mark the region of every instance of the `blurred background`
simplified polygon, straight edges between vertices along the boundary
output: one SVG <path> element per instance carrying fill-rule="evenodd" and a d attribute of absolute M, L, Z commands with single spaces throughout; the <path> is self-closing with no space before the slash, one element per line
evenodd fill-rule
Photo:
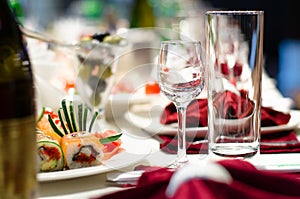
<path fill-rule="evenodd" d="M 204 45 L 204 14 L 206 10 L 219 9 L 229 9 L 233 10 L 244 9 L 256 9 L 265 10 L 264 62 L 266 73 L 275 80 L 275 84 L 283 95 L 294 99 L 297 108 L 300 107 L 300 66 L 300 28 L 297 22 L 300 18 L 298 1 L 290 0 L 281 1 L 263 0 L 182 0 L 52 0 L 48 1 L 34 0 L 11 0 L 12 5 L 16 14 L 19 18 L 20 22 L 28 28 L 49 34 L 57 38 L 67 41 L 72 41 L 76 40 L 83 35 L 98 32 L 107 32 L 120 34 L 129 29 L 148 27 L 165 28 L 180 32 L 193 39 L 200 40 Z M 133 36 L 137 41 L 146 35 L 135 35 Z M 150 43 L 156 39 L 148 35 L 146 37 Z"/>

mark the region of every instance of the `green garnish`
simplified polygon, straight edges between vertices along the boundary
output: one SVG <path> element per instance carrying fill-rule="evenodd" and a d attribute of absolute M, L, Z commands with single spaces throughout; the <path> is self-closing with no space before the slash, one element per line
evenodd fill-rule
<path fill-rule="evenodd" d="M 48 118 L 48 120 L 52 128 L 59 136 L 63 137 L 64 135 L 59 129 L 54 122 L 51 117 L 49 113 Z"/>
<path fill-rule="evenodd" d="M 40 120 L 41 122 L 42 117 L 43 118 L 45 111 L 45 107 L 43 107 L 41 112 L 38 118 L 37 118 L 36 122 L 37 124 Z"/>
<path fill-rule="evenodd" d="M 122 133 L 121 133 L 119 134 L 118 134 L 104 138 L 101 138 L 99 141 L 103 144 L 107 144 L 113 142 L 117 140 L 121 137 Z"/>
<path fill-rule="evenodd" d="M 48 121 L 50 122 L 51 126 L 56 133 L 61 136 L 61 137 L 65 135 L 73 132 L 84 131 L 91 132 L 93 126 L 99 114 L 99 112 L 94 112 L 93 117 L 92 117 L 89 125 L 89 129 L 87 129 L 87 124 L 88 113 L 90 109 L 86 106 L 82 104 L 78 104 L 78 108 L 77 113 L 75 109 L 73 101 L 69 101 L 69 103 L 67 103 L 66 99 L 63 99 L 61 103 L 62 107 L 58 109 L 58 115 L 63 131 L 59 129 L 55 123 L 54 122 L 50 115 L 48 115 Z"/>
<path fill-rule="evenodd" d="M 89 131 L 87 132 L 91 132 L 92 128 L 93 125 L 99 113 L 96 111 L 93 116 L 89 127 Z"/>
<path fill-rule="evenodd" d="M 71 119 L 72 124 L 72 128 L 74 132 L 77 132 L 77 126 L 75 120 L 76 122 L 75 117 L 73 106 L 73 102 L 71 101 L 70 100 L 69 108 Z"/>
<path fill-rule="evenodd" d="M 77 116 L 72 101 L 70 101 L 68 107 L 65 99 L 63 99 L 61 103 L 62 107 L 58 109 L 58 115 L 63 131 L 58 128 L 58 127 L 52 119 L 50 114 L 48 114 L 48 120 L 53 130 L 61 137 L 65 135 L 73 132 L 77 132 L 77 130 L 82 131 L 87 131 L 86 126 L 89 108 L 82 104 L 80 104 L 76 107 L 78 107 Z M 117 140 L 121 137 L 122 133 L 111 136 L 107 136 L 109 137 L 99 139 L 99 141 L 103 144 L 107 144 L 113 142 Z M 96 111 L 93 115 L 90 122 L 88 132 L 91 132 L 94 124 L 99 114 L 100 113 Z"/>
<path fill-rule="evenodd" d="M 63 99 L 61 104 L 62 106 L 63 111 L 64 113 L 65 119 L 67 123 L 69 130 L 71 133 L 74 132 L 71 121 L 70 116 L 66 103 L 66 99 Z"/>
<path fill-rule="evenodd" d="M 64 121 L 63 123 L 64 120 L 61 111 L 62 113 L 62 108 L 59 108 L 58 112 L 59 120 L 62 121 L 62 123 L 61 121 L 62 127 L 63 129 L 65 134 L 68 134 L 67 126 L 66 128 Z"/>

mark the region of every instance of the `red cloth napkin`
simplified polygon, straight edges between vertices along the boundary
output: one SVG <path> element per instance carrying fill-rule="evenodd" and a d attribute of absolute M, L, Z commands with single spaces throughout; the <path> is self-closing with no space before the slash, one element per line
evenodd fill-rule
<path fill-rule="evenodd" d="M 263 127 L 274 126 L 283 125 L 288 123 L 291 117 L 292 116 L 288 113 L 284 113 L 279 111 L 277 111 L 269 107 L 262 107 L 261 112 L 261 126 Z"/>
<path fill-rule="evenodd" d="M 261 142 L 262 142 L 260 146 L 261 153 L 270 153 L 268 154 L 275 153 L 299 153 L 300 151 L 300 142 L 299 142 L 295 133 L 292 129 L 291 131 L 285 131 L 277 133 L 268 134 L 264 135 L 261 136 Z M 269 145 L 267 144 L 272 142 L 278 142 L 278 143 L 282 142 L 286 142 L 286 144 L 273 145 Z M 265 142 L 266 144 L 263 143 Z"/>
<path fill-rule="evenodd" d="M 300 151 L 300 142 L 298 141 L 294 131 L 282 131 L 284 132 L 275 133 L 264 135 L 261 136 L 261 140 L 260 151 L 261 154 L 280 153 L 299 153 Z M 161 135 L 160 137 L 162 141 L 160 145 L 161 150 L 165 151 L 167 153 L 176 154 L 177 152 L 177 147 L 178 145 L 177 138 L 173 136 L 167 135 Z M 208 152 L 208 143 L 202 143 L 198 141 L 196 137 L 194 140 L 187 140 L 187 154 L 207 154 Z M 287 142 L 295 141 L 295 143 L 279 144 L 280 145 L 273 144 L 275 145 L 271 145 L 272 142 Z"/>
<path fill-rule="evenodd" d="M 226 169 L 230 174 L 233 180 L 230 184 L 223 183 L 201 178 L 193 178 L 180 185 L 174 197 L 168 199 L 188 199 L 192 198 L 207 199 L 229 199 L 233 198 L 254 199 L 276 198 L 281 199 L 293 199 L 300 198 L 300 193 L 299 189 L 300 185 L 300 180 L 296 179 L 296 175 L 280 173 L 276 172 L 260 171 L 248 162 L 240 160 L 222 160 L 224 161 L 217 162 Z M 121 198 L 126 199 L 136 198 L 151 199 L 167 199 L 165 192 L 171 178 L 176 171 L 172 171 L 165 168 L 154 170 L 155 171 L 146 172 L 141 176 L 138 182 L 137 187 L 117 192 L 100 197 L 99 199 L 117 199 Z"/>
<path fill-rule="evenodd" d="M 203 127 L 208 125 L 208 118 L 207 113 L 208 115 L 208 110 L 207 99 L 196 99 L 198 100 L 194 100 L 188 105 L 186 113 L 186 126 L 189 127 Z M 167 124 L 176 123 L 178 122 L 177 115 L 177 111 L 175 106 L 172 102 L 170 104 L 166 106 L 161 116 L 160 121 L 163 124 Z"/>
<path fill-rule="evenodd" d="M 220 109 L 218 117 L 220 118 L 229 119 L 236 119 L 243 118 L 249 116 L 253 113 L 254 109 L 254 103 L 247 96 L 247 92 L 243 91 L 241 91 L 241 96 L 229 91 L 226 91 L 221 93 L 217 93 L 214 98 L 213 104 L 214 108 L 215 106 L 219 111 Z"/>
<path fill-rule="evenodd" d="M 241 97 L 232 92 L 227 91 L 216 95 L 214 105 L 217 106 L 224 106 L 224 111 L 221 117 L 226 118 L 242 118 L 251 114 L 254 106 L 252 101 L 248 100 L 245 92 Z M 187 127 L 202 127 L 207 126 L 208 119 L 207 118 L 207 99 L 198 99 L 191 102 L 187 109 Z M 261 112 L 261 123 L 262 127 L 274 126 L 287 124 L 292 116 L 288 113 L 281 112 L 268 107 L 262 107 Z M 300 152 L 300 143 L 289 144 L 277 146 L 265 145 L 261 144 L 261 153 L 277 153 Z M 297 141 L 297 137 L 293 131 L 289 131 L 285 132 L 273 133 L 269 135 L 261 135 L 261 141 L 264 142 L 293 141 Z M 161 116 L 161 123 L 164 124 L 177 123 L 177 112 L 174 104 L 170 103 L 165 109 Z M 176 153 L 177 149 L 177 139 L 173 136 L 161 135 L 160 137 L 162 140 L 161 149 L 169 153 Z M 187 154 L 207 153 L 208 148 L 207 143 L 195 143 L 195 139 L 191 140 L 187 138 Z M 235 105 L 239 99 L 242 105 L 239 108 Z M 236 111 L 238 108 L 240 112 Z"/>
<path fill-rule="evenodd" d="M 208 122 L 208 116 L 207 99 L 198 99 L 191 102 L 187 108 L 186 119 L 187 123 L 186 124 L 187 127 L 203 127 L 207 126 Z M 262 107 L 261 112 L 261 125 L 262 127 L 282 125 L 288 123 L 291 117 L 289 113 L 285 113 L 278 111 L 272 109 L 268 107 Z M 175 105 L 171 103 L 166 106 L 161 116 L 160 123 L 164 124 L 178 123 L 177 117 L 177 113 Z M 248 114 L 250 109 L 246 109 L 240 116 L 234 116 L 241 118 Z M 227 110 L 231 110 L 233 109 L 228 107 L 231 107 L 227 105 Z M 224 116 L 226 113 L 231 111 L 224 111 Z"/>

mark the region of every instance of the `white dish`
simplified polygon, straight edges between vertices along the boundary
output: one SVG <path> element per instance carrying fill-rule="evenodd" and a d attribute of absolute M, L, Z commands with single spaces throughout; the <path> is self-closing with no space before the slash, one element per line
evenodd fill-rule
<path fill-rule="evenodd" d="M 127 104 L 140 104 L 149 103 L 153 101 L 155 99 L 161 96 L 159 95 L 161 94 L 147 94 L 139 92 L 134 92 L 136 93 L 119 93 L 111 95 L 110 98 L 111 103 L 118 104 L 116 103 Z"/>
<path fill-rule="evenodd" d="M 126 120 L 135 126 L 144 130 L 154 135 L 160 135 L 158 134 L 169 135 L 176 135 L 177 131 L 177 127 L 173 124 L 168 125 L 164 125 L 160 123 L 160 117 L 161 113 L 151 114 L 151 118 L 148 113 L 148 115 L 144 113 L 136 113 L 128 111 L 124 115 Z M 300 111 L 294 110 L 290 110 L 291 118 L 290 120 L 287 124 L 283 125 L 266 127 L 262 127 L 261 129 L 261 133 L 264 134 L 272 133 L 280 131 L 289 130 L 295 129 L 300 123 Z M 186 128 L 186 134 L 189 136 L 205 137 L 208 129 L 207 127 L 193 127 L 191 128 Z"/>
<path fill-rule="evenodd" d="M 277 154 L 261 154 L 257 157 L 254 159 L 245 159 L 245 161 L 247 161 L 254 165 L 258 170 L 267 171 L 278 172 L 291 173 L 300 172 L 300 153 L 281 153 Z M 188 155 L 189 161 L 192 163 L 199 163 L 199 159 L 200 160 L 204 162 L 211 161 L 218 161 L 226 159 L 227 158 L 216 156 L 212 157 L 208 155 L 204 155 L 202 158 L 199 154 L 191 154 L 193 155 Z"/>
<path fill-rule="evenodd" d="M 139 140 L 125 133 L 124 132 L 121 138 L 123 142 L 122 147 L 126 150 L 114 156 L 110 159 L 106 161 L 104 161 L 102 165 L 90 167 L 61 171 L 51 172 L 38 173 L 37 178 L 39 182 L 52 181 L 62 180 L 99 174 L 111 171 L 120 169 L 136 164 L 141 161 L 145 159 L 150 153 L 154 146 L 151 140 Z"/>
<path fill-rule="evenodd" d="M 300 172 L 300 154 L 298 153 L 283 153 L 281 154 L 261 154 L 259 158 L 259 161 L 255 163 L 256 162 L 253 163 L 257 169 L 262 170 L 272 171 L 279 172 L 289 172 L 293 173 L 296 172 Z"/>

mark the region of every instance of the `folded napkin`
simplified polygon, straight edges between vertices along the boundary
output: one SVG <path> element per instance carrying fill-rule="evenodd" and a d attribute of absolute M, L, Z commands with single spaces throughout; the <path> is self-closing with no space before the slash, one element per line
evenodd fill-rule
<path fill-rule="evenodd" d="M 225 160 L 214 163 L 214 167 L 220 167 L 216 169 L 226 174 L 225 175 L 225 181 L 223 182 L 214 178 L 215 174 L 210 169 L 205 175 L 200 166 L 196 176 L 190 175 L 184 175 L 184 167 L 175 171 L 164 168 L 158 169 L 144 173 L 139 179 L 137 186 L 133 188 L 109 194 L 98 198 L 99 199 L 117 199 L 121 198 L 126 199 L 136 198 L 151 199 L 183 199 L 187 198 L 224 199 L 239 198 L 250 199 L 273 198 L 278 198 L 293 199 L 300 198 L 300 193 L 299 191 L 300 183 L 299 179 L 296 179 L 297 175 L 280 173 L 276 172 L 262 171 L 257 170 L 253 165 L 245 161 L 239 160 Z M 174 190 L 174 194 L 169 195 L 169 191 L 172 187 L 173 181 L 178 183 Z M 181 175 L 185 179 L 174 179 Z"/>
<path fill-rule="evenodd" d="M 294 131 L 290 130 L 291 131 L 284 131 L 277 133 L 265 134 L 261 135 L 261 142 L 260 149 L 261 153 L 266 153 L 270 154 L 275 153 L 299 153 L 300 151 L 300 143 Z"/>
<path fill-rule="evenodd" d="M 219 110 L 218 113 L 220 115 L 216 116 L 219 118 L 230 119 L 237 119 L 244 118 L 251 115 L 253 113 L 254 109 L 254 102 L 247 97 L 247 92 L 242 90 L 240 91 L 241 95 L 240 96 L 230 91 L 220 92 L 222 93 L 217 93 L 214 98 L 213 105 L 215 107 Z"/>
<path fill-rule="evenodd" d="M 280 153 L 300 153 L 300 143 L 297 138 L 294 131 L 292 130 L 290 131 L 284 131 L 276 133 L 261 135 L 261 139 L 260 152 L 261 154 Z M 208 154 L 208 143 L 196 138 L 193 139 L 187 138 L 187 144 L 186 142 L 187 150 L 187 154 Z M 177 150 L 178 142 L 176 137 L 168 135 L 160 135 L 161 142 L 160 147 L 164 152 L 172 154 L 176 154 Z"/>
<path fill-rule="evenodd" d="M 262 142 L 261 147 L 261 153 L 277 153 L 300 152 L 300 145 L 294 132 L 292 131 L 285 131 L 266 135 L 262 134 L 261 139 Z M 224 111 L 221 116 L 224 118 L 242 118 L 247 116 L 252 113 L 253 107 L 253 102 L 249 100 L 246 100 L 245 96 L 239 96 L 234 93 L 228 91 L 216 96 L 216 100 L 215 106 L 224 106 Z M 187 108 L 187 127 L 203 127 L 207 126 L 208 119 L 207 118 L 207 99 L 198 99 L 191 102 Z M 291 114 L 281 112 L 268 107 L 262 107 L 261 112 L 261 123 L 262 127 L 275 126 L 287 124 L 291 118 Z M 208 147 L 208 143 L 199 142 L 198 138 L 187 138 L 187 154 L 207 153 Z M 175 104 L 171 103 L 166 106 L 161 116 L 160 122 L 163 124 L 177 123 L 177 113 Z M 177 149 L 177 140 L 175 136 L 159 135 L 162 141 L 160 146 L 162 150 L 168 153 L 176 153 Z M 237 106 L 233 104 L 238 100 L 244 105 L 240 112 L 237 112 Z M 288 144 L 272 145 L 262 144 L 268 142 L 286 142 L 287 140 Z"/>
<path fill-rule="evenodd" d="M 208 125 L 208 106 L 207 99 L 196 99 L 198 100 L 193 100 L 188 106 L 186 112 L 186 126 L 189 127 L 204 127 Z M 171 103 L 165 107 L 165 109 L 162 114 L 160 120 L 161 124 L 165 124 L 178 123 L 177 112 L 175 105 Z"/>
<path fill-rule="evenodd" d="M 274 126 L 283 125 L 288 123 L 291 117 L 292 116 L 288 113 L 284 113 L 273 109 L 269 107 L 262 107 L 261 112 L 261 126 L 263 127 Z"/>
<path fill-rule="evenodd" d="M 227 91 L 221 94 L 217 94 L 214 102 L 215 106 L 224 106 L 224 111 L 222 114 L 222 118 L 232 119 L 241 118 L 245 117 L 252 113 L 254 107 L 253 102 L 243 97 L 241 97 L 232 92 Z M 187 108 L 186 117 L 186 127 L 203 127 L 207 126 L 208 122 L 208 112 L 207 99 L 196 99 L 191 102 Z M 288 123 L 291 117 L 289 113 L 284 113 L 273 109 L 268 107 L 262 107 L 261 112 L 261 123 L 262 127 L 282 125 Z M 166 124 L 177 123 L 177 113 L 175 105 L 172 103 L 166 106 L 161 116 L 160 121 L 162 124 Z M 237 112 L 238 108 L 235 102 L 240 100 L 242 105 L 244 106 L 240 106 L 240 112 Z"/>

